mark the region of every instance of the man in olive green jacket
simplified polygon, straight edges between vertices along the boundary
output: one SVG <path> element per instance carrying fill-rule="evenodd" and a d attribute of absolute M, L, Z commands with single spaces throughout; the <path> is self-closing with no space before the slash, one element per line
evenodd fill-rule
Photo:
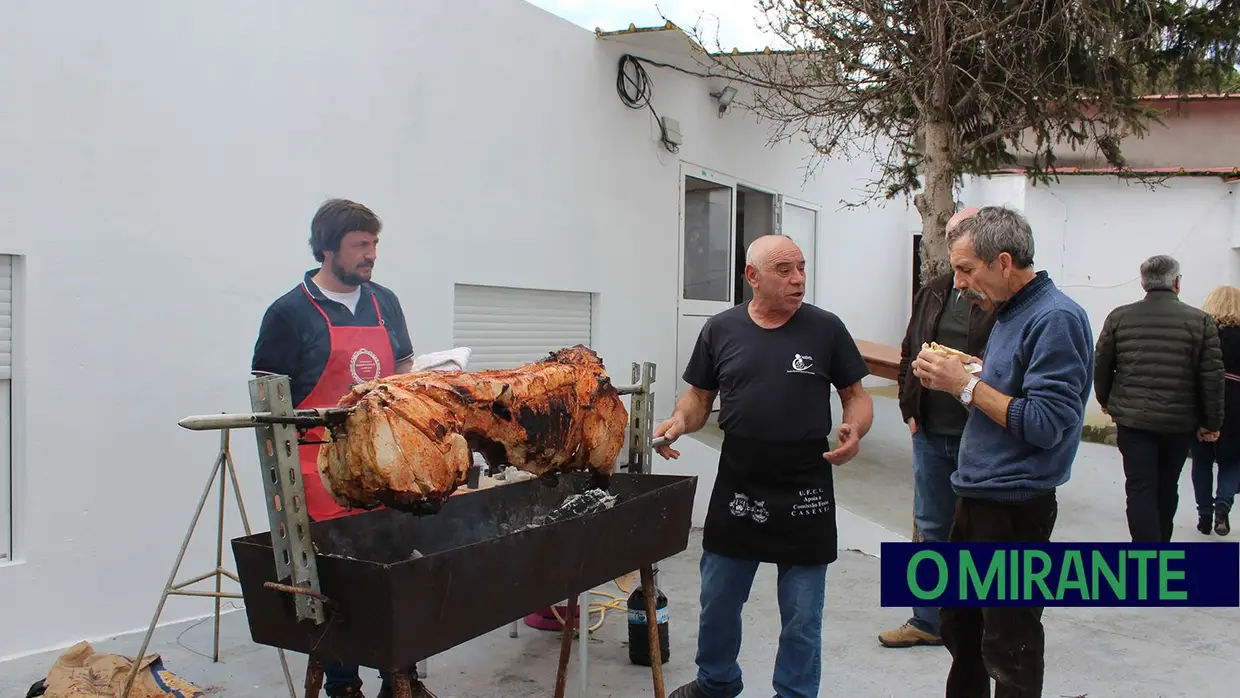
<path fill-rule="evenodd" d="M 1179 300 L 1181 274 L 1178 261 L 1166 255 L 1151 256 L 1141 266 L 1141 281 L 1147 295 L 1142 300 L 1116 308 L 1107 316 L 1096 345 L 1095 398 L 1117 425 L 1118 446 L 1124 462 L 1128 525 L 1133 542 L 1168 542 L 1172 539 L 1173 521 L 1178 504 L 1178 482 L 1194 439 L 1214 440 L 1222 424 L 1224 401 L 1224 369 L 1216 324 L 1207 313 Z"/>

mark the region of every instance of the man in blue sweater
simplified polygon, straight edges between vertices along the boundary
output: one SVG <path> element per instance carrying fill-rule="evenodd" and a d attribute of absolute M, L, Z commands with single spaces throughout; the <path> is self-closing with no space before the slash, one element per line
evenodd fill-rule
<path fill-rule="evenodd" d="M 955 395 L 969 411 L 951 484 L 959 497 L 949 542 L 1048 542 L 1057 516 L 1056 488 L 1067 483 L 1080 442 L 1084 413 L 1093 381 L 1094 345 L 1088 313 L 1056 287 L 1045 271 L 1033 270 L 1034 242 L 1029 224 L 1019 213 L 1000 207 L 987 207 L 959 224 L 947 238 L 956 287 L 968 291 L 984 308 L 998 310 L 979 376 L 970 375 L 960 360 L 922 350 L 912 368 L 925 387 Z M 989 681 L 994 678 L 997 698 L 1031 698 L 1041 696 L 1044 671 L 1044 636 L 1041 607 L 942 608 L 941 635 L 954 660 L 946 684 L 946 698 L 990 696 Z"/>

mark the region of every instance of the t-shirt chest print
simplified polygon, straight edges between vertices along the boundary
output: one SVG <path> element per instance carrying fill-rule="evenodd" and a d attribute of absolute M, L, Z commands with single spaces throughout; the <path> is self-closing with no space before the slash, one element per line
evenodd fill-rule
<path fill-rule="evenodd" d="M 813 365 L 813 357 L 808 354 L 804 354 L 796 353 L 791 363 L 791 368 L 786 371 L 789 373 L 812 373 L 811 369 Z"/>

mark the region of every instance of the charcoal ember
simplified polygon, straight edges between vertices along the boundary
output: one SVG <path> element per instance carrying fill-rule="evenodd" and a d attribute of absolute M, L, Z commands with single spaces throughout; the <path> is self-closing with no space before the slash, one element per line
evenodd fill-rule
<path fill-rule="evenodd" d="M 575 494 L 568 497 L 561 506 L 534 521 L 530 526 L 531 528 L 561 521 L 576 517 L 594 514 L 610 508 L 615 504 L 617 497 L 601 489 L 593 488 L 579 494 Z"/>

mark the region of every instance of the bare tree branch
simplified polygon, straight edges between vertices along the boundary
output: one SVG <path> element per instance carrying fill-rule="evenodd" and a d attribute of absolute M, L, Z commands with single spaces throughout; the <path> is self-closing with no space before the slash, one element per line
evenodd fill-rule
<path fill-rule="evenodd" d="M 1120 173 L 1127 168 L 1118 144 L 1125 137 L 1142 136 L 1158 116 L 1138 99 L 1151 85 L 1183 88 L 1230 84 L 1240 61 L 1240 0 L 794 0 L 754 0 L 768 30 L 791 50 L 736 55 L 706 41 L 698 29 L 688 33 L 706 52 L 699 56 L 700 71 L 683 71 L 703 77 L 722 78 L 746 87 L 735 101 L 771 125 L 772 143 L 799 137 L 812 148 L 818 160 L 865 155 L 874 161 L 879 175 L 867 184 L 865 202 L 912 195 L 923 220 L 924 257 L 944 254 L 942 230 L 954 209 L 953 188 L 965 175 L 1017 168 L 1035 182 L 1054 181 L 1057 156 L 1066 149 L 1093 148 Z"/>

